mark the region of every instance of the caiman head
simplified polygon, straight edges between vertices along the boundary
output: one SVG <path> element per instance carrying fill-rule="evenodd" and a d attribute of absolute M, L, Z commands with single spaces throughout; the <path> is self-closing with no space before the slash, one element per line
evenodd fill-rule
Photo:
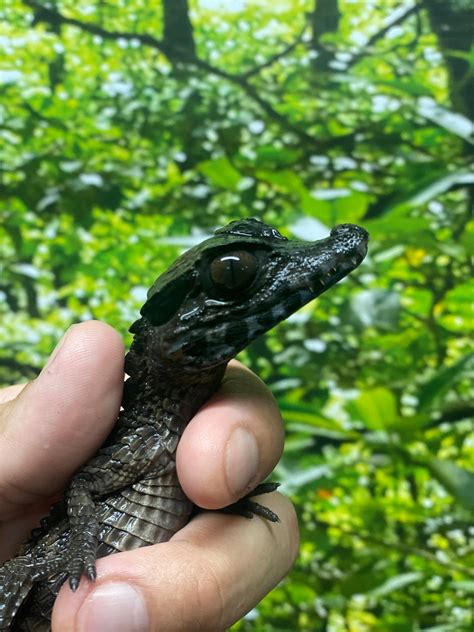
<path fill-rule="evenodd" d="M 190 372 L 210 369 L 226 363 L 257 337 L 324 292 L 355 269 L 363 260 L 367 252 L 368 234 L 363 228 L 349 224 L 335 226 L 327 238 L 313 242 L 291 241 L 282 236 L 277 230 L 255 219 L 238 220 L 216 231 L 214 236 L 183 254 L 154 284 L 148 292 L 148 299 L 141 310 L 142 319 L 131 326 L 132 333 L 147 333 L 147 343 L 156 350 L 157 368 Z"/>

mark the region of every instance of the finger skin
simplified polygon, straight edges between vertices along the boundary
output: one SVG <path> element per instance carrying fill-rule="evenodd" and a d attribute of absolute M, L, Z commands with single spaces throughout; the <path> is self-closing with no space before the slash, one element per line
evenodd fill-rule
<path fill-rule="evenodd" d="M 217 631 L 226 629 L 258 603 L 269 590 L 287 573 L 295 558 L 298 547 L 298 531 L 294 509 L 286 498 L 275 492 L 258 498 L 278 514 L 282 523 L 272 524 L 260 518 L 249 519 L 206 512 L 198 516 L 168 542 L 103 558 L 97 563 L 98 577 L 95 583 L 83 581 L 75 594 L 66 585 L 61 589 L 53 613 L 53 632 L 82 632 L 95 629 L 92 621 L 109 621 L 113 617 L 124 623 L 130 607 L 129 603 L 123 613 L 117 611 L 121 606 L 119 601 L 114 602 L 110 614 L 111 604 L 100 599 L 106 585 L 126 583 L 133 586 L 143 600 L 148 619 L 135 629 L 146 630 L 165 630 L 169 632 Z"/>
<path fill-rule="evenodd" d="M 212 509 L 223 507 L 234 502 L 252 489 L 270 473 L 280 458 L 283 449 L 284 433 L 280 412 L 269 390 L 260 379 L 238 362 L 232 361 L 228 367 L 220 390 L 197 414 L 189 424 L 178 446 L 177 457 L 178 476 L 185 492 L 198 506 Z M 255 440 L 248 449 L 241 439 L 240 429 L 244 430 Z M 238 481 L 233 483 L 232 477 L 237 477 Z M 248 459 L 250 450 L 253 458 Z"/>
<path fill-rule="evenodd" d="M 70 328 L 38 378 L 23 388 L 17 398 L 3 404 L 0 408 L 0 479 L 0 514 L 3 518 L 6 513 L 22 505 L 36 501 L 61 489 L 70 477 L 104 440 L 115 420 L 120 404 L 123 385 L 123 345 L 117 332 L 105 323 L 91 321 Z"/>
<path fill-rule="evenodd" d="M 115 420 L 119 409 L 123 384 L 123 344 L 117 332 L 105 323 L 93 321 L 71 327 L 54 352 L 52 358 L 36 380 L 27 385 L 5 389 L 0 407 L 0 561 L 12 556 L 20 543 L 26 540 L 31 529 L 45 514 L 70 477 L 104 440 Z"/>
<path fill-rule="evenodd" d="M 18 384 L 5 387 L 0 390 L 0 405 L 17 397 L 23 389 L 28 384 Z"/>

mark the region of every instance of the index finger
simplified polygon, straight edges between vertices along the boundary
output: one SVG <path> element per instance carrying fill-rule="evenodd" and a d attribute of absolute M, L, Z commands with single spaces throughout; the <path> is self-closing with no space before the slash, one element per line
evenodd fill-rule
<path fill-rule="evenodd" d="M 5 516 L 21 507 L 58 492 L 66 483 L 70 476 L 101 444 L 114 422 L 119 409 L 123 384 L 123 345 L 117 332 L 104 323 L 93 321 L 74 326 L 69 330 L 36 380 L 23 387 L 17 397 L 0 405 L 0 512 Z M 15 389 L 11 389 L 6 395 L 15 395 Z"/>

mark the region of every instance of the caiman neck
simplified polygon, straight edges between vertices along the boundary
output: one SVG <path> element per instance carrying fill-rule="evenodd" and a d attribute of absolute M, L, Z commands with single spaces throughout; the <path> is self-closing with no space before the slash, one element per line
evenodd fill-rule
<path fill-rule="evenodd" d="M 227 362 L 205 370 L 194 370 L 165 358 L 160 352 L 160 341 L 163 337 L 143 320 L 135 332 L 134 340 L 125 358 L 125 371 L 130 377 L 126 384 L 124 403 L 151 393 L 156 397 L 161 398 L 172 397 L 203 402 L 213 394 L 218 387 L 224 374 Z"/>

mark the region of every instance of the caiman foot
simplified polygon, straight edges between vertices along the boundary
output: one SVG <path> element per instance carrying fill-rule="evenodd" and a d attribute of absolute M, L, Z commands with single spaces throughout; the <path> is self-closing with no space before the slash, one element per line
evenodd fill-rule
<path fill-rule="evenodd" d="M 91 490 L 94 483 L 94 478 L 82 472 L 74 477 L 67 492 L 67 508 L 70 527 L 69 541 L 67 545 L 65 556 L 65 570 L 68 574 L 69 584 L 74 593 L 77 589 L 83 574 L 92 581 L 96 579 L 95 563 L 99 537 L 99 526 L 96 515 L 96 509 Z"/>
<path fill-rule="evenodd" d="M 265 506 L 251 500 L 252 497 L 272 492 L 276 490 L 281 483 L 271 482 L 259 484 L 256 488 L 234 503 L 217 511 L 228 514 L 239 515 L 251 520 L 256 515 L 260 516 L 271 522 L 280 522 L 278 515 Z"/>
<path fill-rule="evenodd" d="M 77 591 L 82 575 L 95 582 L 96 577 L 96 570 L 95 565 L 98 540 L 96 533 L 98 529 L 90 528 L 79 533 L 73 532 L 70 540 L 66 569 L 69 576 L 69 584 L 73 592 Z"/>

